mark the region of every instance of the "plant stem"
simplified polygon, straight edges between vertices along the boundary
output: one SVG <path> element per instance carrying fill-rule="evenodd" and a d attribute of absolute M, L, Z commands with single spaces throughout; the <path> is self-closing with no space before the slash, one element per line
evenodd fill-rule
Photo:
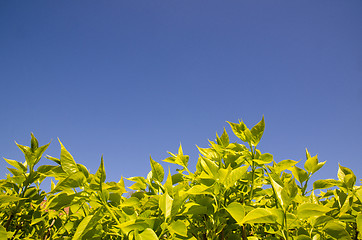
<path fill-rule="evenodd" d="M 114 214 L 112 210 L 111 210 L 106 202 L 103 202 L 105 207 L 112 217 L 116 222 L 118 225 L 122 225 L 121 224 L 117 218 Z"/>

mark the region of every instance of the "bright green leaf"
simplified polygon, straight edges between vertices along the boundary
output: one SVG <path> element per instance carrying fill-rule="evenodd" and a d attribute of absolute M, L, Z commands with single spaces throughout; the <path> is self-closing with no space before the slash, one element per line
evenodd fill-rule
<path fill-rule="evenodd" d="M 103 156 L 101 158 L 101 162 L 99 167 L 94 177 L 95 177 L 95 179 L 96 183 L 101 184 L 99 183 L 104 183 L 106 178 L 106 172 L 105 172 Z"/>
<path fill-rule="evenodd" d="M 303 218 L 303 219 L 315 216 L 319 216 L 323 215 L 331 210 L 331 209 L 325 206 L 317 204 L 311 203 L 304 203 L 300 205 L 299 206 L 297 210 L 298 217 Z"/>
<path fill-rule="evenodd" d="M 0 205 L 4 203 L 14 202 L 19 201 L 23 199 L 24 199 L 26 198 L 22 198 L 12 195 L 6 195 L 0 194 Z"/>
<path fill-rule="evenodd" d="M 229 213 L 235 220 L 238 224 L 242 225 L 243 223 L 243 219 L 245 216 L 245 210 L 243 205 L 237 202 L 233 202 L 227 206 L 226 209 Z"/>
<path fill-rule="evenodd" d="M 151 228 L 146 228 L 143 232 L 139 234 L 140 240 L 159 240 L 159 239 L 155 233 Z"/>
<path fill-rule="evenodd" d="M 313 188 L 316 189 L 321 189 L 330 188 L 338 186 L 342 185 L 341 184 L 341 182 L 337 180 L 331 179 L 324 179 L 322 180 L 316 180 L 313 184 Z"/>
<path fill-rule="evenodd" d="M 301 183 L 302 183 L 308 179 L 308 174 L 305 170 L 295 166 L 293 167 L 292 168 L 292 173 L 295 178 Z"/>
<path fill-rule="evenodd" d="M 196 185 L 192 187 L 187 191 L 187 194 L 204 194 L 206 190 L 210 189 L 209 188 L 208 186 L 202 185 Z"/>
<path fill-rule="evenodd" d="M 261 121 L 254 126 L 250 131 L 252 135 L 252 141 L 251 141 L 254 146 L 258 145 L 258 144 L 260 141 L 264 132 L 265 127 L 264 116 L 263 116 Z"/>
<path fill-rule="evenodd" d="M 229 144 L 229 137 L 225 129 L 225 127 L 223 133 L 220 138 L 216 132 L 217 139 L 217 143 L 222 146 L 225 147 L 227 147 Z"/>
<path fill-rule="evenodd" d="M 250 212 L 243 218 L 242 223 L 254 224 L 257 223 L 275 223 L 277 216 L 276 216 L 270 211 L 266 209 L 262 208 L 258 208 L 256 209 L 255 209 Z"/>
<path fill-rule="evenodd" d="M 102 217 L 99 215 L 99 211 L 95 213 L 97 214 L 91 215 L 89 215 L 84 218 L 83 219 L 78 226 L 76 231 L 72 239 L 75 240 L 81 239 L 81 237 L 94 227 Z"/>
<path fill-rule="evenodd" d="M 168 194 L 166 191 L 159 199 L 159 206 L 162 211 L 163 212 L 165 216 L 165 221 L 171 214 L 173 200 Z"/>
<path fill-rule="evenodd" d="M 187 227 L 185 223 L 183 222 L 185 221 L 178 220 L 174 222 L 170 225 L 171 230 L 179 235 L 187 237 Z"/>
<path fill-rule="evenodd" d="M 61 146 L 61 153 L 60 160 L 62 169 L 69 175 L 75 173 L 79 171 L 79 170 L 75 161 L 74 160 L 73 156 L 70 154 L 64 146 L 58 138 L 58 140 Z"/>
<path fill-rule="evenodd" d="M 73 174 L 62 180 L 58 182 L 54 189 L 53 188 L 52 193 L 71 189 L 81 187 L 86 180 L 86 179 L 83 173 L 81 172 L 77 172 Z"/>
<path fill-rule="evenodd" d="M 160 165 L 162 164 L 160 164 L 155 161 L 150 157 L 150 161 L 152 172 L 152 177 L 157 180 L 157 181 L 162 182 L 164 178 L 164 170 L 162 166 Z"/>

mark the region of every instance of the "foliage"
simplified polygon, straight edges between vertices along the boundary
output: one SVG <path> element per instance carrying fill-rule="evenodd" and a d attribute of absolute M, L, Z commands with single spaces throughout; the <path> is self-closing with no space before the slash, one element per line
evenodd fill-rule
<path fill-rule="evenodd" d="M 250 130 L 242 121 L 235 123 L 229 122 L 233 132 L 243 143 L 229 143 L 229 137 L 225 130 L 221 136 L 216 135 L 216 141 L 210 141 L 210 148 L 199 148 L 200 153 L 194 173 L 189 170 L 189 157 L 183 154 L 181 145 L 177 154 L 170 153 L 165 162 L 178 165 L 177 173 L 172 175 L 169 169 L 166 173 L 160 163 L 150 159 L 151 170 L 147 177 L 132 177 L 127 179 L 135 182 L 127 193 L 122 177 L 119 182 L 106 182 L 106 174 L 102 157 L 97 173 L 91 175 L 85 166 L 78 164 L 60 141 L 61 153 L 59 158 L 47 156 L 55 165 L 38 165 L 39 161 L 49 145 L 40 146 L 32 133 L 30 147 L 17 144 L 25 157 L 25 162 L 6 159 L 10 173 L 0 181 L 0 221 L 0 240 L 7 239 L 128 239 L 143 240 L 170 239 L 228 239 L 232 240 L 281 239 L 311 240 L 326 239 L 362 239 L 362 187 L 356 185 L 356 177 L 350 169 L 339 165 L 338 180 L 331 179 L 317 180 L 311 186 L 310 179 L 326 162 L 319 162 L 318 156 L 311 156 L 307 150 L 304 168 L 297 167 L 298 161 L 286 160 L 276 163 L 270 153 L 262 153 L 257 147 L 263 135 L 265 123 L 264 118 Z M 40 189 L 40 183 L 47 178 L 51 178 L 51 191 L 46 193 Z"/>

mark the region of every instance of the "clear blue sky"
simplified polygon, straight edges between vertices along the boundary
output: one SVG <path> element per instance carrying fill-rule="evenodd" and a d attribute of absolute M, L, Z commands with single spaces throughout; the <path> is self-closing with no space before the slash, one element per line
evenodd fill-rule
<path fill-rule="evenodd" d="M 328 160 L 326 166 L 317 174 L 316 178 L 336 178 L 339 163 L 354 170 L 358 179 L 362 179 L 362 126 L 362 0 L 282 1 L 235 1 L 160 1 L 156 0 L 122 1 L 14 1 L 0 1 L 0 157 L 23 160 L 23 156 L 14 143 L 30 144 L 30 131 L 34 133 L 42 145 L 52 140 L 52 144 L 46 153 L 58 157 L 60 152 L 57 136 L 78 161 L 95 173 L 103 153 L 108 181 L 118 181 L 120 177 L 145 176 L 150 171 L 149 156 L 158 161 L 168 157 L 167 151 L 176 152 L 181 141 L 185 153 L 190 155 L 190 165 L 194 167 L 198 156 L 196 146 L 207 147 L 209 139 L 215 139 L 215 132 L 222 133 L 224 126 L 231 135 L 231 129 L 225 121 L 235 122 L 241 117 L 250 128 L 265 115 L 266 129 L 260 146 L 261 152 L 271 152 L 277 162 L 284 159 L 305 160 L 305 147 L 314 155 L 319 154 L 320 161 Z M 7 173 L 5 161 L 1 160 L 0 177 Z M 166 170 L 169 164 L 162 163 Z M 50 161 L 43 159 L 44 165 Z"/>

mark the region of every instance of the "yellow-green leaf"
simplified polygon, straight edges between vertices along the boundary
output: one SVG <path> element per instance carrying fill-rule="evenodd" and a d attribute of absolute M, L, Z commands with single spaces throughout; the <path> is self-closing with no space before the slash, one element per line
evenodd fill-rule
<path fill-rule="evenodd" d="M 262 208 L 258 208 L 256 209 L 255 209 L 250 212 L 243 218 L 242 223 L 254 224 L 257 223 L 275 223 L 277 216 L 276 216 L 270 211 L 266 209 Z"/>
<path fill-rule="evenodd" d="M 331 210 L 330 208 L 322 205 L 311 203 L 304 203 L 300 205 L 299 206 L 297 210 L 297 214 L 299 218 L 303 218 L 303 219 L 315 216 L 319 216 L 323 215 Z"/>
<path fill-rule="evenodd" d="M 73 157 L 67 150 L 64 146 L 58 138 L 58 140 L 61 146 L 61 153 L 60 160 L 62 169 L 69 175 L 75 173 L 79 171 L 79 170 L 75 161 Z"/>
<path fill-rule="evenodd" d="M 258 145 L 258 144 L 260 141 L 264 132 L 265 127 L 264 116 L 263 116 L 261 121 L 254 126 L 250 131 L 252 135 L 252 141 L 251 141 L 254 146 Z"/>
<path fill-rule="evenodd" d="M 233 202 L 227 206 L 226 209 L 229 213 L 235 220 L 238 224 L 242 225 L 243 223 L 243 219 L 245 216 L 245 209 L 243 205 L 237 202 Z"/>

